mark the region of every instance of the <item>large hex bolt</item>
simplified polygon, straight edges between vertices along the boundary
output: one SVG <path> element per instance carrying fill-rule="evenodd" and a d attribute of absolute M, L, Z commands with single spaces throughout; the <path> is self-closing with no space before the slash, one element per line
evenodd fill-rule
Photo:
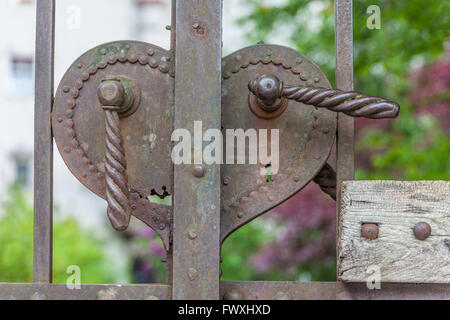
<path fill-rule="evenodd" d="M 109 79 L 111 80 L 106 80 L 102 82 L 98 88 L 98 96 L 99 100 L 103 107 L 111 107 L 112 110 L 117 111 L 122 111 L 119 109 L 123 109 L 125 104 L 125 89 L 122 83 L 118 80 L 114 79 Z"/>

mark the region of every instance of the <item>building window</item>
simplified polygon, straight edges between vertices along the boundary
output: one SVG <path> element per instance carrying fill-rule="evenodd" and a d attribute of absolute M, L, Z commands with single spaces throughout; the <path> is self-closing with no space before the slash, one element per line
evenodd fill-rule
<path fill-rule="evenodd" d="M 21 151 L 17 151 L 12 153 L 12 158 L 14 162 L 15 172 L 15 184 L 16 184 L 22 187 L 26 187 L 30 181 L 30 157 L 28 153 Z"/>
<path fill-rule="evenodd" d="M 34 85 L 33 76 L 33 58 L 26 56 L 12 55 L 10 63 L 11 68 L 12 84 L 14 92 L 18 94 L 32 94 Z"/>

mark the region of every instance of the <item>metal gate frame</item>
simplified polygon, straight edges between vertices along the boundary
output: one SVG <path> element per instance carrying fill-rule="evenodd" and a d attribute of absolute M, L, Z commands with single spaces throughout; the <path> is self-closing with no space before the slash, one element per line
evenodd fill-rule
<path fill-rule="evenodd" d="M 220 281 L 220 165 L 208 167 L 208 174 L 192 181 L 191 166 L 179 166 L 174 168 L 174 233 L 173 246 L 168 255 L 168 284 L 128 285 L 82 285 L 80 290 L 71 290 L 62 284 L 52 284 L 53 156 L 53 138 L 51 126 L 54 81 L 55 15 L 55 0 L 38 0 L 37 4 L 36 57 L 34 180 L 34 255 L 33 284 L 0 284 L 0 298 L 27 299 L 232 299 L 439 299 L 448 298 L 449 286 L 444 284 L 407 284 L 383 283 L 382 290 L 369 290 L 364 283 L 320 282 L 248 282 Z M 222 0 L 172 1 L 171 51 L 176 53 L 175 110 L 175 128 L 186 127 L 195 120 L 202 120 L 212 128 L 220 128 L 221 80 L 221 26 Z M 336 83 L 340 90 L 353 90 L 353 55 L 352 0 L 335 0 Z M 354 180 L 354 120 L 339 112 L 337 136 L 337 187 L 343 180 Z M 208 30 L 205 40 L 193 47 L 186 35 L 195 21 L 200 21 Z M 208 186 L 206 193 L 201 195 L 201 200 L 195 190 L 202 186 Z"/>

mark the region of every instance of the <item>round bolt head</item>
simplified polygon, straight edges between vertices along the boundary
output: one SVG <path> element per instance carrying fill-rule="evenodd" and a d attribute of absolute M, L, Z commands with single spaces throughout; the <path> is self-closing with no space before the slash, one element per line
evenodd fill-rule
<path fill-rule="evenodd" d="M 256 90 L 258 94 L 258 98 L 262 101 L 266 108 L 269 108 L 266 111 L 275 111 L 275 110 L 279 108 L 280 104 L 274 104 L 281 96 L 282 88 L 282 82 L 277 76 L 273 75 L 263 75 L 256 80 Z M 269 107 L 276 109 L 273 110 Z"/>
<path fill-rule="evenodd" d="M 202 165 L 195 165 L 193 170 L 193 174 L 195 177 L 200 178 L 204 176 L 205 175 L 205 171 L 206 171 L 204 166 Z"/>
<path fill-rule="evenodd" d="M 193 268 L 189 268 L 188 272 L 188 276 L 191 281 L 195 280 L 198 276 L 198 272 L 197 270 Z"/>
<path fill-rule="evenodd" d="M 242 294 L 236 289 L 231 289 L 224 294 L 223 299 L 224 300 L 241 300 L 242 298 Z"/>
<path fill-rule="evenodd" d="M 195 229 L 191 229 L 190 231 L 189 229 L 188 235 L 189 239 L 193 240 L 197 238 L 198 237 L 198 233 Z"/>
<path fill-rule="evenodd" d="M 424 222 L 420 222 L 416 224 L 413 229 L 413 232 L 415 236 L 418 240 L 424 240 L 428 238 L 430 236 L 431 232 L 431 227 L 428 223 Z"/>
<path fill-rule="evenodd" d="M 379 228 L 377 224 L 371 223 L 364 223 L 361 228 L 361 236 L 369 240 L 373 240 L 377 238 L 378 238 L 379 230 Z"/>
<path fill-rule="evenodd" d="M 45 300 L 47 299 L 46 295 L 39 292 L 35 292 L 30 298 L 30 300 Z"/>
<path fill-rule="evenodd" d="M 101 83 L 98 89 L 98 96 L 100 103 L 104 106 L 119 106 L 123 105 L 125 98 L 125 91 L 124 87 L 120 81 L 116 80 L 106 80 Z"/>
<path fill-rule="evenodd" d="M 284 292 L 278 292 L 273 298 L 273 300 L 292 300 L 292 295 L 291 297 L 290 293 Z"/>

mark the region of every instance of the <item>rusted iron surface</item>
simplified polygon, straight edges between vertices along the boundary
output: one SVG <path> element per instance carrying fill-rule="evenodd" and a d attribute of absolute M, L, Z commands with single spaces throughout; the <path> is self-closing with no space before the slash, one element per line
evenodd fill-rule
<path fill-rule="evenodd" d="M 313 181 L 317 184 L 318 184 L 322 191 L 327 194 L 334 200 L 336 200 L 336 174 L 333 168 L 327 162 L 324 166 L 316 176 Z"/>
<path fill-rule="evenodd" d="M 207 165 L 202 163 L 176 165 L 174 169 L 174 209 L 173 232 L 173 299 L 219 299 L 220 199 L 220 164 Z M 221 107 L 221 34 L 222 0 L 199 0 L 197 1 L 176 1 L 176 67 L 175 90 L 175 128 L 188 129 L 193 137 L 195 121 L 202 121 L 203 130 L 212 129 L 220 129 L 221 123 L 220 111 Z"/>
<path fill-rule="evenodd" d="M 131 210 L 132 215 L 143 222 L 154 230 L 160 236 L 166 250 L 168 252 L 170 248 L 171 226 L 171 222 L 170 218 L 172 215 L 172 210 L 171 206 L 165 206 L 150 202 L 147 198 L 143 198 L 137 193 L 130 193 L 129 205 L 128 205 Z"/>
<path fill-rule="evenodd" d="M 270 129 L 279 129 L 280 140 L 279 160 L 280 158 L 279 172 L 270 178 L 260 174 L 260 169 L 267 164 L 226 164 L 222 165 L 221 216 L 221 241 L 236 229 L 286 200 L 300 190 L 317 175 L 326 162 L 335 139 L 336 125 L 336 114 L 325 109 L 318 109 L 290 100 L 291 106 L 277 118 L 263 119 L 255 115 L 249 108 L 248 97 L 254 96 L 247 89 L 248 82 L 263 74 L 273 74 L 287 83 L 299 83 L 312 86 L 331 87 L 322 71 L 308 58 L 294 50 L 281 46 L 261 44 L 242 49 L 224 58 L 222 64 L 222 124 L 224 136 L 226 129 L 268 129 L 268 135 L 270 139 Z"/>
<path fill-rule="evenodd" d="M 380 97 L 368 96 L 358 92 L 307 86 L 298 86 L 285 84 L 274 75 L 263 75 L 249 82 L 249 90 L 261 101 L 260 106 L 264 111 L 273 112 L 280 108 L 282 99 L 284 98 L 320 108 L 324 108 L 336 112 L 340 112 L 353 117 L 364 117 L 373 119 L 394 118 L 398 115 L 400 108 L 398 104 Z M 266 86 L 266 90 L 262 90 Z"/>
<path fill-rule="evenodd" d="M 170 53 L 154 45 L 132 41 L 121 41 L 104 44 L 90 50 L 77 59 L 64 76 L 56 93 L 52 122 L 56 143 L 63 158 L 72 173 L 87 187 L 102 198 L 106 198 L 105 177 L 105 138 L 106 134 L 105 113 L 97 96 L 97 91 L 103 80 L 114 78 L 129 84 L 134 97 L 133 103 L 115 127 L 120 129 L 123 140 L 124 153 L 127 164 L 127 174 L 129 191 L 144 199 L 151 195 L 163 197 L 172 194 L 172 173 L 171 151 L 172 145 L 170 139 L 173 128 L 173 97 L 174 73 L 173 60 Z M 170 224 L 171 215 L 166 206 L 150 204 L 144 205 L 138 200 L 139 213 L 138 217 L 145 217 L 148 225 L 162 224 L 167 227 L 162 231 L 158 226 L 155 230 L 163 239 L 167 248 L 168 244 L 167 228 Z M 151 208 L 151 218 L 141 212 L 144 207 Z"/>
<path fill-rule="evenodd" d="M 345 284 L 338 282 L 245 282 L 221 281 L 221 298 L 228 300 L 378 300 L 391 299 L 395 300 L 412 299 L 429 299 L 450 300 L 450 285 L 432 284 L 407 284 L 381 283 L 381 289 L 368 289 L 366 283 L 350 284 Z"/>
<path fill-rule="evenodd" d="M 132 284 L 123 285 L 97 284 L 81 285 L 80 289 L 70 289 L 64 284 L 26 284 L 0 283 L 0 300 L 139 300 L 167 300 L 171 299 L 171 286 L 162 284 L 146 284 L 148 285 Z"/>
<path fill-rule="evenodd" d="M 334 300 L 336 295 L 336 286 L 334 282 L 287 282 L 257 281 L 253 282 L 237 281 L 221 281 L 221 298 L 225 300 L 311 300 Z"/>
<path fill-rule="evenodd" d="M 366 283 L 357 283 L 347 284 L 336 282 L 268 282 L 220 281 L 220 299 L 227 300 L 389 300 L 450 300 L 450 284 L 409 284 L 381 283 L 381 289 L 368 289 Z M 171 286 L 162 284 L 142 284 L 112 285 L 81 285 L 80 289 L 69 290 L 65 284 L 28 284 L 0 283 L 0 300 L 101 300 L 133 300 L 137 299 L 144 300 L 166 300 L 171 299 Z"/>
<path fill-rule="evenodd" d="M 33 256 L 33 282 L 52 283 L 52 242 L 53 198 L 53 143 L 51 125 L 51 117 L 53 97 L 54 59 L 55 5 L 55 0 L 43 0 L 37 2 L 36 33 L 36 51 L 35 90 L 34 131 L 34 233 Z"/>
<path fill-rule="evenodd" d="M 335 46 L 336 66 L 335 70 L 336 78 L 336 87 L 341 90 L 348 91 L 353 91 L 353 27 L 352 0 L 335 0 Z M 338 117 L 338 124 L 336 140 L 336 177 L 337 195 L 340 195 L 340 186 L 343 181 L 354 179 L 354 119 L 351 117 L 339 112 Z M 336 229 L 337 244 L 339 242 L 339 226 L 337 222 Z M 337 200 L 337 208 L 341 207 L 339 197 Z M 340 221 L 339 216 L 339 209 L 337 209 L 337 221 Z"/>

